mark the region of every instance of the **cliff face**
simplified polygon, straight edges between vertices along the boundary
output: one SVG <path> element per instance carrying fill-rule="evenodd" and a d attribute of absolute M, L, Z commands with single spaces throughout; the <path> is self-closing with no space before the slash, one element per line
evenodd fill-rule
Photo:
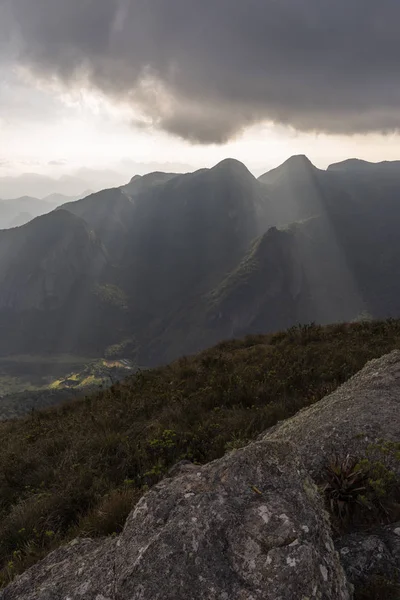
<path fill-rule="evenodd" d="M 335 551 L 329 522 L 313 479 L 318 481 L 331 456 L 361 455 L 368 445 L 382 438 L 399 443 L 400 350 L 380 359 L 372 361 L 358 374 L 333 394 L 269 431 L 258 441 L 202 467 L 186 462 L 177 464 L 167 477 L 144 496 L 129 517 L 121 536 L 98 541 L 78 540 L 56 551 L 16 580 L 0 594 L 0 600 L 79 600 L 158 600 L 220 600 L 295 599 L 346 600 L 352 598 L 352 587 L 349 582 L 368 586 L 370 574 L 385 573 L 382 556 L 395 568 L 390 571 L 394 587 L 400 583 L 398 538 L 400 529 L 395 525 L 375 533 L 361 533 L 335 541 L 340 554 Z M 376 550 L 373 562 L 370 548 Z M 346 568 L 347 580 L 341 562 Z"/>

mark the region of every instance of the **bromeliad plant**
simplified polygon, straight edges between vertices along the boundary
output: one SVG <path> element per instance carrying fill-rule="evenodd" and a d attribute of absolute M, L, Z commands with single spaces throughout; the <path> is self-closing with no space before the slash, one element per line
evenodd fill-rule
<path fill-rule="evenodd" d="M 380 440 L 379 443 L 370 445 L 366 451 L 366 455 L 360 459 L 347 455 L 344 459 L 335 457 L 325 470 L 321 490 L 324 496 L 327 509 L 331 515 L 334 527 L 340 532 L 347 529 L 349 525 L 355 525 L 368 526 L 397 521 L 400 515 L 400 482 L 397 475 L 400 458 L 400 443 L 396 442 Z"/>
<path fill-rule="evenodd" d="M 326 483 L 322 486 L 322 491 L 325 497 L 328 509 L 331 515 L 338 520 L 343 527 L 348 523 L 357 505 L 363 505 L 363 499 L 366 495 L 368 482 L 368 474 L 356 459 L 348 455 L 343 460 L 335 457 L 325 470 L 325 479 Z"/>

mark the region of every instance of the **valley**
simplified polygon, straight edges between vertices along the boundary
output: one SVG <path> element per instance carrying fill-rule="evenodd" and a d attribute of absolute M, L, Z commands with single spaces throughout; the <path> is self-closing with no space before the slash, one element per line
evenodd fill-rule
<path fill-rule="evenodd" d="M 128 359 L 112 360 L 67 355 L 51 356 L 29 355 L 0 357 L 0 420 L 18 417 L 36 409 L 61 403 L 73 396 L 78 397 L 110 386 L 136 371 L 137 367 Z"/>

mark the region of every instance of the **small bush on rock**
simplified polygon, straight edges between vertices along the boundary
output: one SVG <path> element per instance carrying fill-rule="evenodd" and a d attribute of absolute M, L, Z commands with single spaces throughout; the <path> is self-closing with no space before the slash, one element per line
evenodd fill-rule
<path fill-rule="evenodd" d="M 320 486 L 324 495 L 327 508 L 331 516 L 334 529 L 339 533 L 354 528 L 392 522 L 398 519 L 400 515 L 400 481 L 393 469 L 394 465 L 400 461 L 400 444 L 381 440 L 378 444 L 369 445 L 366 456 L 360 459 L 348 456 L 343 459 L 335 457 L 325 470 L 324 476 L 325 482 Z"/>

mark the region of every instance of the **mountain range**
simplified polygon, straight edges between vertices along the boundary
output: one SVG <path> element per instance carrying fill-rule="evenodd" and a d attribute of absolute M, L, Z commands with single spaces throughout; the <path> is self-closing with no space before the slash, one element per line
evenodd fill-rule
<path fill-rule="evenodd" d="M 5 229 L 18 227 L 27 223 L 35 217 L 46 214 L 54 210 L 62 204 L 80 199 L 92 193 L 89 189 L 82 194 L 74 196 L 67 196 L 57 193 L 52 193 L 42 199 L 29 196 L 24 196 L 17 198 L 7 199 L 0 199 L 0 229 Z"/>
<path fill-rule="evenodd" d="M 58 197 L 46 200 L 51 212 L 19 227 L 0 232 L 0 354 L 65 352 L 101 355 L 112 348 L 117 356 L 133 352 L 139 364 L 147 366 L 162 364 L 179 356 L 199 350 L 225 338 L 276 331 L 299 323 L 351 321 L 368 315 L 375 318 L 400 317 L 400 162 L 371 163 L 352 159 L 331 166 L 326 170 L 317 169 L 305 156 L 294 156 L 279 167 L 256 179 L 242 163 L 228 158 L 214 167 L 187 174 L 157 173 L 134 177 L 127 185 L 87 195 L 79 200 L 65 202 Z"/>

